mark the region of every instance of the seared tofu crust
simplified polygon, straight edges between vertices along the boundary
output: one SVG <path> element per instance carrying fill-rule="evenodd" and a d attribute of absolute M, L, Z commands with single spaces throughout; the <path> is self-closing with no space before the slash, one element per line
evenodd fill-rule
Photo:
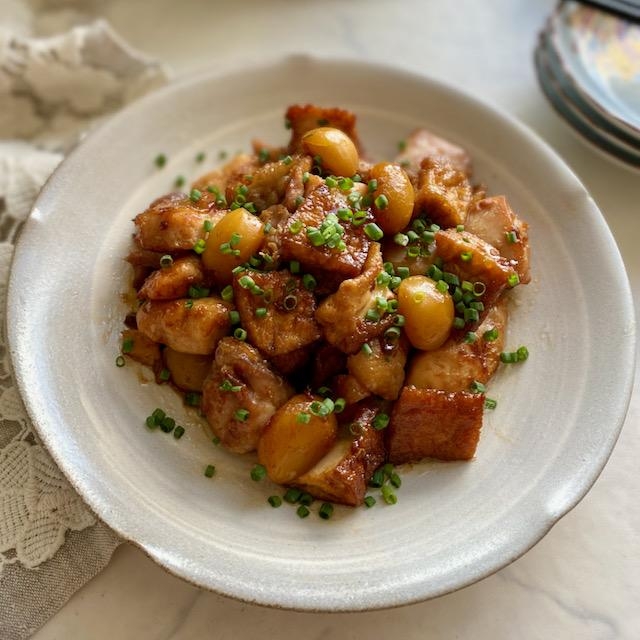
<path fill-rule="evenodd" d="M 377 402 L 365 401 L 346 410 L 343 419 L 345 433 L 332 448 L 329 453 L 310 470 L 298 478 L 294 484 L 317 498 L 351 506 L 362 504 L 367 489 L 367 485 L 377 467 L 384 463 L 385 455 L 383 433 L 372 426 L 372 422 L 378 412 Z"/>
<path fill-rule="evenodd" d="M 484 404 L 484 395 L 470 393 L 465 391 L 449 392 L 432 389 L 423 389 L 407 386 L 402 391 L 392 411 L 387 436 L 387 444 L 389 461 L 394 464 L 417 462 L 428 457 L 444 460 L 468 460 L 474 456 L 480 434 Z"/>
<path fill-rule="evenodd" d="M 419 173 L 421 162 L 427 157 L 447 162 L 457 171 L 469 175 L 471 171 L 471 160 L 469 155 L 463 148 L 424 129 L 420 128 L 415 130 L 406 138 L 403 151 L 396 156 L 395 161 L 408 171 L 412 173 Z"/>
<path fill-rule="evenodd" d="M 167 267 L 158 269 L 149 275 L 138 292 L 138 299 L 167 300 L 187 297 L 191 286 L 204 284 L 205 276 L 202 261 L 194 255 L 177 259 Z"/>

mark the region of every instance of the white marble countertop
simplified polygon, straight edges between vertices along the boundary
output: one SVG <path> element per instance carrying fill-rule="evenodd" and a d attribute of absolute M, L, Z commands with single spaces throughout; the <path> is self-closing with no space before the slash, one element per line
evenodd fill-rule
<path fill-rule="evenodd" d="M 640 638 L 640 474 L 636 471 L 640 452 L 640 378 L 638 374 L 629 414 L 617 446 L 605 470 L 588 496 L 527 554 L 498 573 L 461 591 L 424 603 L 388 611 L 353 614 L 308 614 L 272 610 L 238 603 L 201 590 L 166 573 L 132 545 L 120 546 L 107 569 L 81 590 L 34 636 L 36 640 L 171 639 L 276 637 L 283 639 L 396 637 L 410 639 L 567 639 L 596 640 Z M 554 4 L 553 0 L 430 1 L 356 0 L 246 0 L 240 4 L 205 0 L 112 0 L 86 3 L 87 14 L 104 16 L 131 44 L 165 61 L 178 75 L 258 57 L 262 53 L 308 52 L 349 56 L 390 63 L 445 80 L 503 107 L 523 121 L 554 147 L 586 185 L 606 217 L 623 254 L 636 301 L 640 301 L 640 259 L 635 251 L 640 242 L 640 177 L 601 157 L 573 135 L 547 104 L 535 80 L 532 58 L 536 35 Z M 55 29 L 55 13 L 47 12 L 45 28 Z"/>

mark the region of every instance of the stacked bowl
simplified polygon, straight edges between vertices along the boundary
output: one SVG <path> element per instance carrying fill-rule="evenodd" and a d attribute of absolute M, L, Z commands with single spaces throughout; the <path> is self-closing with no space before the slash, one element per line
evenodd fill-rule
<path fill-rule="evenodd" d="M 535 65 L 541 88 L 555 109 L 583 138 L 600 150 L 629 167 L 640 169 L 640 24 L 617 14 L 577 2 L 569 1 L 560 4 L 548 20 L 545 29 L 541 32 L 535 54 Z"/>

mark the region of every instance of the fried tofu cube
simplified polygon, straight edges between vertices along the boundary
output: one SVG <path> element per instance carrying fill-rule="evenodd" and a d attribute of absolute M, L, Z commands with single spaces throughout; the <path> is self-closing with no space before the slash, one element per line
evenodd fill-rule
<path fill-rule="evenodd" d="M 270 272 L 242 272 L 235 275 L 233 282 L 234 299 L 242 325 L 246 329 L 250 342 L 254 345 L 266 356 L 272 357 L 290 353 L 311 344 L 321 337 L 321 329 L 315 319 L 316 306 L 314 294 L 305 288 L 300 277 L 292 274 L 287 270 Z M 254 284 L 250 287 L 245 285 L 245 278 L 250 278 Z"/>
<path fill-rule="evenodd" d="M 351 278 L 356 276 L 362 271 L 367 255 L 370 242 L 364 232 L 364 225 L 356 227 L 350 224 L 341 224 L 344 231 L 342 239 L 346 246 L 344 250 L 323 245 L 314 247 L 306 231 L 308 227 L 319 229 L 329 214 L 334 214 L 339 209 L 349 208 L 346 194 L 337 189 L 330 189 L 324 185 L 313 190 L 292 216 L 288 219 L 286 227 L 281 232 L 281 255 L 283 259 L 300 261 L 307 270 L 337 275 L 343 278 Z"/>
<path fill-rule="evenodd" d="M 138 299 L 166 300 L 186 298 L 191 286 L 204 284 L 205 278 L 202 262 L 196 255 L 178 258 L 167 267 L 158 269 L 149 275 L 138 292 Z"/>
<path fill-rule="evenodd" d="M 481 431 L 484 402 L 484 395 L 471 393 L 464 391 L 452 392 L 430 389 L 420 389 L 410 386 L 405 386 L 392 411 L 387 432 L 387 445 L 389 461 L 394 464 L 416 462 L 428 457 L 444 460 L 468 460 L 474 456 Z"/>
<path fill-rule="evenodd" d="M 418 187 L 415 203 L 415 210 L 425 215 L 443 228 L 455 227 L 464 223 L 468 208 L 472 198 L 472 188 L 465 172 L 455 168 L 449 161 L 439 158 L 428 157 L 422 161 L 418 177 Z"/>
<path fill-rule="evenodd" d="M 291 129 L 291 139 L 289 145 L 290 153 L 300 152 L 302 148 L 302 137 L 309 131 L 319 127 L 331 127 L 339 129 L 349 136 L 360 151 L 360 144 L 355 130 L 356 116 L 352 112 L 338 108 L 324 108 L 308 104 L 306 105 L 293 105 L 289 107 L 285 115 L 286 122 Z"/>
<path fill-rule="evenodd" d="M 367 485 L 375 470 L 384 462 L 385 456 L 383 433 L 372 426 L 372 422 L 378 412 L 377 403 L 366 401 L 347 409 L 345 419 L 349 423 L 349 427 L 328 453 L 312 468 L 292 483 L 317 498 L 351 506 L 362 504 L 367 489 Z"/>

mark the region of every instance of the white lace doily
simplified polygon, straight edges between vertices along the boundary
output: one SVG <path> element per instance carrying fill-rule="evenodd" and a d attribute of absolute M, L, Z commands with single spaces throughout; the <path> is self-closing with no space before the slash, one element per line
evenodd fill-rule
<path fill-rule="evenodd" d="M 41 444 L 27 416 L 12 376 L 7 345 L 4 311 L 10 263 L 15 239 L 42 185 L 61 160 L 64 152 L 75 144 L 88 127 L 137 96 L 166 81 L 166 74 L 159 64 L 129 49 L 102 20 L 88 26 L 76 27 L 62 35 L 41 39 L 20 37 L 0 27 L 0 161 L 0 307 L 2 312 L 0 347 L 0 638 L 26 638 L 63 604 L 72 593 L 104 566 L 118 542 L 117 536 L 96 519 L 70 485 Z"/>

